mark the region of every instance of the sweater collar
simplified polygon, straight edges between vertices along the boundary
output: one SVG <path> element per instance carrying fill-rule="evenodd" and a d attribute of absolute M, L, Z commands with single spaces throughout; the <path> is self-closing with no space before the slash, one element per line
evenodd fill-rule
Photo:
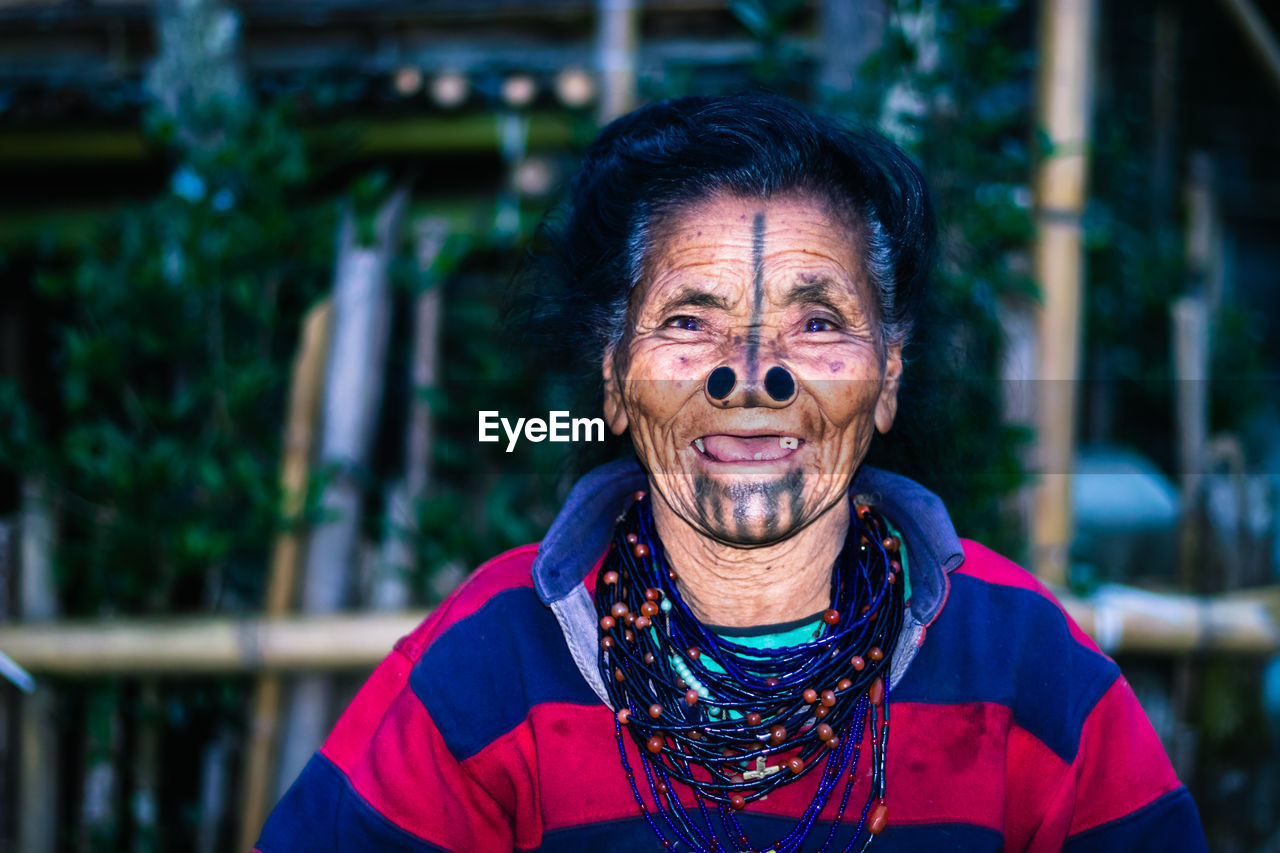
<path fill-rule="evenodd" d="M 627 509 L 636 490 L 649 489 L 646 473 L 635 458 L 624 458 L 597 468 L 577 482 L 541 544 L 532 569 L 534 587 L 543 602 L 550 605 L 567 597 L 580 585 L 606 549 L 618 517 Z M 853 491 L 874 497 L 877 506 L 900 531 L 908 547 L 912 614 L 922 626 L 932 623 L 945 602 L 948 586 L 947 574 L 963 562 L 962 546 L 943 503 L 934 493 L 906 477 L 863 465 L 854 478 Z"/>

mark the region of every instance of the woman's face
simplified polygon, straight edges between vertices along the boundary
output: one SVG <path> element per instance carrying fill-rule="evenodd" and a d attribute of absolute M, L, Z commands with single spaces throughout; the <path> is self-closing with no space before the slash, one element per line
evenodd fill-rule
<path fill-rule="evenodd" d="M 901 347 L 884 345 L 871 283 L 865 277 L 854 233 L 825 203 L 805 195 L 788 195 L 764 201 L 720 194 L 690 205 L 662 222 L 629 314 L 629 328 L 617 350 L 604 354 L 605 414 L 615 434 L 627 429 L 654 488 L 674 513 L 702 534 L 733 545 L 752 546 L 784 540 L 841 501 L 877 427 L 883 433 L 893 424 L 901 365 Z M 735 382 L 725 394 L 724 370 L 710 384 L 707 377 L 722 366 L 732 369 Z M 783 368 L 793 380 L 791 388 L 776 369 L 766 386 L 765 378 L 773 368 Z"/>

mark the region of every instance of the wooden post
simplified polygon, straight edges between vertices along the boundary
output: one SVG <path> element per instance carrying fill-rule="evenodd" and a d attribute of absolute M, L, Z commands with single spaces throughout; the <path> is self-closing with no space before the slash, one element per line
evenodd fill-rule
<path fill-rule="evenodd" d="M 1043 298 L 1038 324 L 1039 344 L 1038 468 L 1040 473 L 1032 532 L 1032 563 L 1037 574 L 1047 582 L 1061 584 L 1066 578 L 1073 520 L 1071 508 L 1076 386 L 1079 373 L 1083 276 L 1082 217 L 1086 194 L 1093 57 L 1094 0 L 1042 0 L 1038 121 L 1052 148 L 1044 153 L 1035 176 L 1038 230 L 1033 263 Z"/>
<path fill-rule="evenodd" d="M 1199 152 L 1191 155 L 1186 193 L 1187 222 L 1185 235 L 1188 294 L 1174 301 L 1171 311 L 1175 414 L 1182 515 L 1179 548 L 1179 579 L 1184 590 L 1199 590 L 1203 578 L 1197 577 L 1204 545 L 1205 524 L 1201 514 L 1202 487 L 1208 446 L 1208 395 L 1211 319 L 1220 301 L 1223 284 L 1221 228 L 1215 195 L 1212 161 L 1207 153 Z"/>
<path fill-rule="evenodd" d="M 1186 590 L 1198 590 L 1199 580 L 1196 576 L 1200 561 L 1202 525 L 1198 519 L 1200 499 L 1208 441 L 1208 380 L 1210 347 L 1209 334 L 1209 314 L 1205 298 L 1199 294 L 1179 297 L 1171 308 L 1174 372 L 1174 393 L 1181 505 L 1179 556 L 1179 585 Z"/>
<path fill-rule="evenodd" d="M 282 516 L 284 527 L 275 539 L 264 607 L 267 618 L 281 617 L 290 610 L 297 586 L 296 580 L 305 543 L 299 525 L 308 487 L 315 425 L 321 397 L 332 313 L 332 300 L 326 299 L 312 307 L 303 321 L 299 346 L 292 370 L 280 475 L 283 498 Z M 281 676 L 271 672 L 258 680 L 252 701 L 241 781 L 240 824 L 237 850 L 244 851 L 251 849 L 265 820 L 275 788 L 272 769 L 282 689 Z M 206 768 L 205 778 L 218 777 L 218 773 Z"/>
<path fill-rule="evenodd" d="M 415 259 L 421 287 L 415 301 L 409 414 L 405 430 L 405 476 L 391 488 L 387 503 L 387 525 L 369 602 L 374 609 L 394 611 L 409 607 L 412 591 L 408 578 L 415 565 L 413 538 L 417 529 L 416 512 L 429 481 L 432 445 L 432 412 L 425 393 L 439 382 L 439 330 L 442 318 L 442 290 L 432 278 L 432 269 L 448 237 L 448 220 L 432 217 L 415 224 Z"/>
<path fill-rule="evenodd" d="M 227 771 L 235 745 L 235 738 L 230 728 L 224 728 L 204 748 L 201 761 L 200 786 L 201 796 L 199 810 L 201 814 L 216 814 L 221 812 L 220 793 L 227 790 L 230 785 Z M 197 828 L 194 853 L 217 853 L 220 822 L 201 819 Z M 236 847 L 237 853 L 247 853 L 256 841 L 251 839 L 248 846 L 240 845 Z"/>
<path fill-rule="evenodd" d="M 95 685 L 88 690 L 85 704 L 86 724 L 82 733 L 84 747 L 83 778 L 78 801 L 79 806 L 75 828 L 76 849 L 82 853 L 91 853 L 103 849 L 116 850 L 121 838 L 120 806 L 123 801 L 122 768 L 123 719 L 121 690 L 118 682 L 105 685 Z"/>
<path fill-rule="evenodd" d="M 156 853 L 164 848 L 164 826 L 159 809 L 164 771 L 166 764 L 161 743 L 161 722 L 164 718 L 163 700 L 159 682 L 154 679 L 145 679 L 138 684 L 135 706 L 130 710 L 137 721 L 133 754 L 133 784 L 128 806 L 133 818 L 132 848 L 135 853 Z M 123 776 L 129 757 L 117 764 L 117 776 Z M 216 819 L 218 814 L 202 815 L 202 821 Z"/>
<path fill-rule="evenodd" d="M 17 849 L 26 853 L 54 853 L 58 838 L 58 745 L 54 721 L 55 699 L 48 684 L 38 684 L 35 693 L 19 698 L 19 779 L 16 807 L 17 829 Z M 54 516 L 47 485 L 42 478 L 32 477 L 24 481 L 21 512 L 19 616 L 26 623 L 53 620 L 57 615 L 58 607 L 52 568 L 55 531 Z"/>
<path fill-rule="evenodd" d="M 599 118 L 603 124 L 633 109 L 636 103 L 636 62 L 639 22 L 639 0 L 597 0 L 597 52 L 601 83 L 601 94 L 599 102 Z"/>
<path fill-rule="evenodd" d="M 364 246 L 359 243 L 353 212 L 348 207 L 340 226 L 334 286 L 333 324 L 322 413 L 320 460 L 334 475 L 324 488 L 320 504 L 330 519 L 312 529 L 301 587 L 301 607 L 307 613 L 333 613 L 347 605 L 351 597 L 361 518 L 362 491 L 358 475 L 368 462 L 381 397 L 390 322 L 390 287 L 386 271 L 395 250 L 408 197 L 407 187 L 396 190 L 376 214 L 374 245 Z M 320 674 L 298 677 L 288 703 L 276 790 L 281 796 L 318 747 L 331 724 L 332 680 Z"/>

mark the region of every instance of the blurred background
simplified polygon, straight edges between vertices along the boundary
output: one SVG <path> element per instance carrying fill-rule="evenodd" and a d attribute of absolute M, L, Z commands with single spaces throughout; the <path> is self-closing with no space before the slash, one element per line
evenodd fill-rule
<path fill-rule="evenodd" d="M 1280 851 L 1280 540 L 1276 539 L 1280 457 L 1280 46 L 1280 4 L 1271 0 L 733 0 L 150 0 L 0 0 L 0 653 L 0 851 L 247 851 L 264 818 L 375 662 L 482 560 L 541 536 L 575 476 L 611 448 L 522 443 L 512 452 L 475 440 L 479 410 L 532 418 L 558 407 L 589 418 L 594 387 L 565 365 L 534 358 L 499 321 L 509 285 L 586 145 L 607 118 L 661 97 L 765 87 L 886 132 L 921 162 L 935 192 L 943 243 L 933 302 L 910 356 L 900 423 L 873 460 L 916 477 L 944 496 L 962 536 L 983 540 L 1034 569 L 1124 670 L 1198 804 L 1213 851 Z"/>

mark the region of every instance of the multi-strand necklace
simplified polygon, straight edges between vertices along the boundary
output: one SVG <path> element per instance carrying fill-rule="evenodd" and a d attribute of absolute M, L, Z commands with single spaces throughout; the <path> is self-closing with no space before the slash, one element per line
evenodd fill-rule
<path fill-rule="evenodd" d="M 820 850 L 828 850 L 843 819 L 855 781 L 864 730 L 868 732 L 872 766 L 871 789 L 855 830 L 843 850 L 866 849 L 887 822 L 884 767 L 889 725 L 889 656 L 902 629 L 904 609 L 900 543 L 877 513 L 867 505 L 855 505 L 844 546 L 832 570 L 830 608 L 822 614 L 813 640 L 772 650 L 736 643 L 701 624 L 680 596 L 677 573 L 666 562 L 646 495 L 642 491 L 619 523 L 598 577 L 595 594 L 600 628 L 599 664 L 616 714 L 615 730 L 622 764 L 641 814 L 666 849 L 702 851 L 753 850 L 798 852 L 818 815 L 844 781 L 835 820 Z M 790 832 L 770 845 L 754 848 L 738 822 L 737 812 L 776 789 L 814 771 L 820 774 L 815 796 Z M 637 745 L 644 781 L 656 811 L 649 810 L 626 752 L 624 730 Z M 686 810 L 679 802 L 677 785 L 691 788 L 697 808 Z M 712 823 L 713 811 L 729 846 Z"/>

